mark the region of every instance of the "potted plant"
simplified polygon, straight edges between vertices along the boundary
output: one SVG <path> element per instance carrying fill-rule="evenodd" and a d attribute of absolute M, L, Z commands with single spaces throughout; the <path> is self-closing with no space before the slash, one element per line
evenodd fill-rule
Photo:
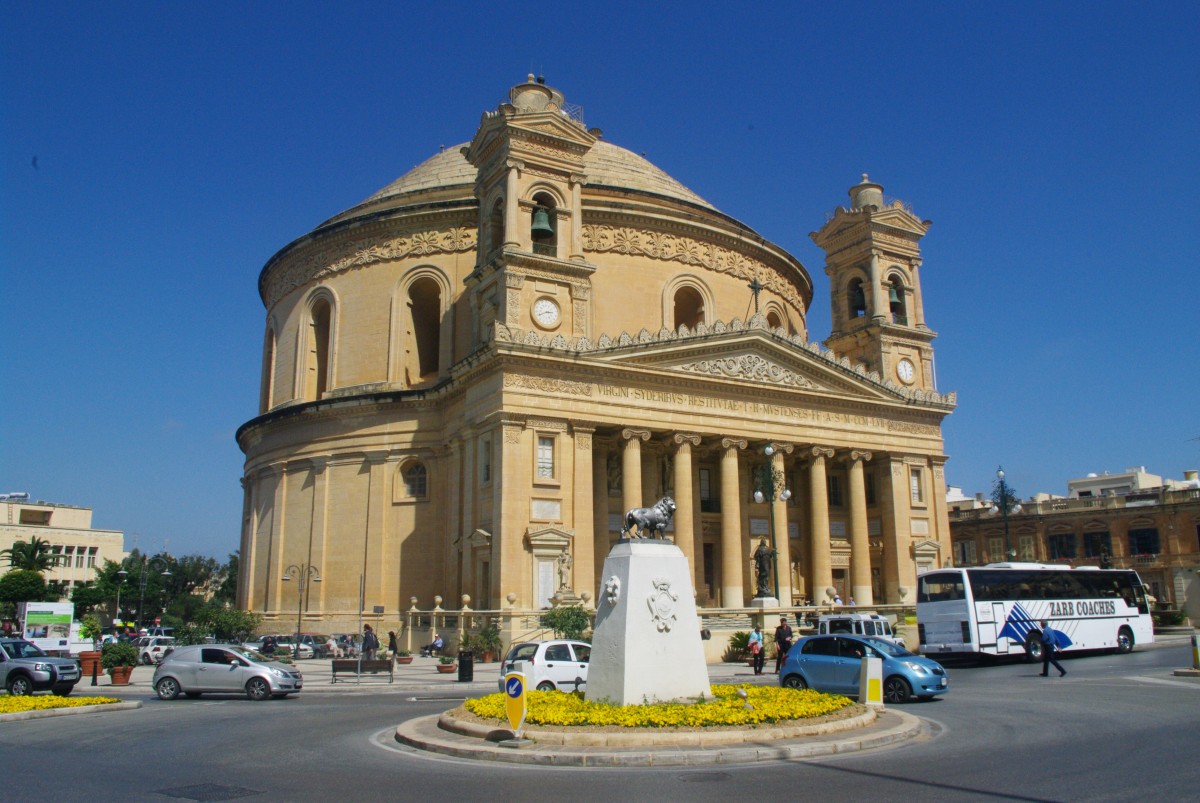
<path fill-rule="evenodd" d="M 129 642 L 114 642 L 103 646 L 101 653 L 101 665 L 111 677 L 112 685 L 128 685 L 131 673 L 138 660 L 138 650 Z"/>
<path fill-rule="evenodd" d="M 413 660 L 413 656 L 409 650 L 400 649 L 396 652 L 395 659 L 396 664 L 411 664 Z"/>
<path fill-rule="evenodd" d="M 436 667 L 439 673 L 448 674 L 455 672 L 457 668 L 454 658 L 448 655 L 444 655 L 439 658 L 439 663 Z"/>
<path fill-rule="evenodd" d="M 481 630 L 473 639 L 473 646 L 480 662 L 489 663 L 498 660 L 503 650 L 503 645 L 498 626 L 492 623 Z"/>
<path fill-rule="evenodd" d="M 96 674 L 100 665 L 101 653 L 99 643 L 102 633 L 102 627 L 99 617 L 94 614 L 88 614 L 81 619 L 80 634 L 82 638 L 92 641 L 92 650 L 79 652 L 79 661 L 81 669 L 81 677 L 90 677 Z"/>
<path fill-rule="evenodd" d="M 752 657 L 749 655 L 748 644 L 750 634 L 749 631 L 737 631 L 731 635 L 727 649 L 724 657 L 724 661 L 729 662 L 740 662 L 745 660 L 752 665 Z"/>

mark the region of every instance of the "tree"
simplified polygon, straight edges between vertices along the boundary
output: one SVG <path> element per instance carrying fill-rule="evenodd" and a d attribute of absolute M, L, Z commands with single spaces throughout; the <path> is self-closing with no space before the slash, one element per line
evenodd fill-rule
<path fill-rule="evenodd" d="M 91 614 L 94 610 L 107 602 L 108 597 L 104 589 L 93 583 L 76 586 L 71 595 L 71 600 L 76 607 L 77 616 Z"/>
<path fill-rule="evenodd" d="M 236 551 L 228 556 L 228 561 L 221 571 L 221 581 L 213 596 L 212 601 L 218 604 L 236 604 L 238 579 L 240 559 L 240 552 Z"/>
<path fill-rule="evenodd" d="M 0 556 L 7 556 L 12 569 L 30 570 L 41 573 L 58 565 L 63 561 L 63 556 L 53 552 L 49 542 L 34 535 L 28 543 L 20 541 L 14 542 L 11 548 L 0 550 Z"/>
<path fill-rule="evenodd" d="M 540 619 L 541 625 L 554 631 L 558 638 L 573 639 L 581 639 L 591 623 L 588 613 L 580 606 L 564 606 L 551 609 L 543 614 Z"/>
<path fill-rule="evenodd" d="M 24 602 L 50 601 L 57 600 L 57 595 L 47 601 L 47 585 L 40 572 L 27 569 L 15 569 L 0 577 L 0 603 L 6 603 L 11 606 L 15 613 L 15 603 Z"/>

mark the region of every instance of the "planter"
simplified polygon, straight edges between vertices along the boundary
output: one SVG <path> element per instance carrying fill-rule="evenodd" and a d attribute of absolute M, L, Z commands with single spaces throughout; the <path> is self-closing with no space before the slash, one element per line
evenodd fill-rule
<path fill-rule="evenodd" d="M 436 667 L 439 673 L 446 674 L 456 673 L 457 669 L 457 664 L 437 664 Z"/>
<path fill-rule="evenodd" d="M 496 661 L 497 659 L 496 653 L 491 651 L 484 651 L 479 654 L 476 663 L 491 663 Z"/>
<path fill-rule="evenodd" d="M 91 678 L 94 672 L 99 674 L 100 670 L 100 661 L 102 653 L 98 651 L 83 651 L 79 653 L 79 661 L 81 669 L 81 678 Z"/>
<path fill-rule="evenodd" d="M 112 685 L 129 685 L 130 676 L 133 670 L 133 666 L 120 666 L 109 669 Z"/>
<path fill-rule="evenodd" d="M 402 664 L 411 664 L 413 661 L 413 656 L 409 655 L 410 656 L 395 656 L 395 663 L 399 665 Z"/>

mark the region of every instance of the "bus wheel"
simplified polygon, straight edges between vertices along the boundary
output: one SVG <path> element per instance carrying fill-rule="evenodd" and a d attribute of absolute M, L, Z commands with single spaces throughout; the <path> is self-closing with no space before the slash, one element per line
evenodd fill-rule
<path fill-rule="evenodd" d="M 1025 640 L 1026 662 L 1031 663 L 1038 663 L 1042 661 L 1044 648 L 1041 639 L 1041 633 L 1031 630 L 1027 635 Z"/>
<path fill-rule="evenodd" d="M 1117 641 L 1117 652 L 1121 654 L 1125 654 L 1129 653 L 1133 650 L 1135 641 L 1131 630 L 1127 627 L 1121 627 L 1118 632 Z"/>

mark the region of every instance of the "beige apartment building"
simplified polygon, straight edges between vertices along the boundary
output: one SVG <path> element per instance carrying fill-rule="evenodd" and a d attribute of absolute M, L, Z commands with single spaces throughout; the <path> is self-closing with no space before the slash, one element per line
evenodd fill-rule
<path fill-rule="evenodd" d="M 1022 502 L 1008 517 L 1007 547 L 1003 516 L 979 495 L 973 504 L 951 504 L 950 517 L 954 565 L 967 566 L 1003 561 L 1007 549 L 1016 561 L 1059 562 L 1077 566 L 1098 566 L 1105 562 L 1116 568 L 1135 568 L 1152 595 L 1162 604 L 1185 610 L 1192 621 L 1200 624 L 1200 474 L 1189 470 L 1181 482 L 1150 474 L 1141 466 L 1118 473 L 1093 474 L 1068 481 L 1066 497 L 1040 494 Z"/>
<path fill-rule="evenodd" d="M 762 537 L 775 543 L 782 604 L 854 597 L 859 604 L 912 601 L 916 572 L 950 560 L 941 423 L 956 401 L 934 387 L 932 340 L 922 303 L 919 242 L 930 225 L 865 177 L 811 237 L 825 251 L 834 329 L 820 346 L 807 329 L 813 282 L 800 262 L 630 150 L 608 143 L 558 91 L 531 77 L 483 117 L 471 141 L 439 152 L 370 197 L 284 247 L 262 268 L 258 288 L 266 310 L 260 412 L 237 431 L 245 459 L 240 605 L 286 622 L 301 607 L 315 624 L 349 626 L 360 614 L 394 622 L 415 600 L 428 609 L 437 595 L 454 607 L 467 594 L 474 609 L 537 609 L 568 598 L 594 604 L 603 558 L 620 536 L 625 511 L 672 497 L 677 509 L 667 534 L 692 562 L 699 603 L 707 608 L 743 608 L 756 595 L 751 556 Z"/>
<path fill-rule="evenodd" d="M 122 531 L 92 529 L 92 509 L 41 501 L 30 501 L 27 494 L 5 494 L 0 497 L 0 549 L 8 549 L 18 542 L 29 543 L 34 536 L 49 543 L 52 552 L 59 557 L 59 565 L 45 572 L 44 577 L 48 582 L 59 581 L 64 583 L 68 599 L 72 588 L 95 581 L 96 571 L 108 560 L 119 562 L 126 558 Z M 7 565 L 0 567 L 0 574 L 9 569 Z"/>

